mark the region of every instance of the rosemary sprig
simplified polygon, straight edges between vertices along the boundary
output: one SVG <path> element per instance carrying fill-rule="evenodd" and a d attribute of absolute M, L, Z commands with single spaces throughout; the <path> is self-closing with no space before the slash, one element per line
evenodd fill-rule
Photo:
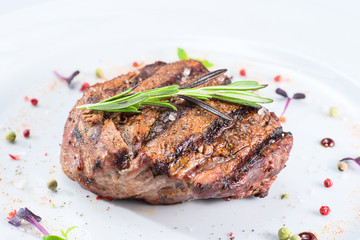
<path fill-rule="evenodd" d="M 229 120 L 231 118 L 205 102 L 200 100 L 208 100 L 212 98 L 244 105 L 257 106 L 262 103 L 270 103 L 274 101 L 271 99 L 262 97 L 251 91 L 264 88 L 268 85 L 262 85 L 255 81 L 239 81 L 226 85 L 209 86 L 198 88 L 181 88 L 177 85 L 173 85 L 144 91 L 131 94 L 132 88 L 117 95 L 104 100 L 97 103 L 78 106 L 77 109 L 83 110 L 87 109 L 92 110 L 114 112 L 127 112 L 140 113 L 139 107 L 140 108 L 146 105 L 169 108 L 174 110 L 178 110 L 175 106 L 169 103 L 168 99 L 175 97 L 179 97 L 191 102 L 216 115 Z M 207 80 L 212 79 L 220 74 L 218 71 L 209 73 Z"/>

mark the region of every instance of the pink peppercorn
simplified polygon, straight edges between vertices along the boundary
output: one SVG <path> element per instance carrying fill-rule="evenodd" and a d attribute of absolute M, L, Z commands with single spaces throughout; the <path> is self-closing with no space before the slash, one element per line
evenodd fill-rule
<path fill-rule="evenodd" d="M 23 136 L 26 138 L 28 138 L 30 135 L 30 130 L 29 129 L 25 129 L 23 132 Z"/>
<path fill-rule="evenodd" d="M 321 206 L 320 211 L 321 214 L 324 215 L 328 215 L 331 211 L 331 209 L 327 206 Z"/>
<path fill-rule="evenodd" d="M 240 72 L 241 77 L 242 76 L 246 76 L 246 72 L 245 69 L 241 69 Z"/>
<path fill-rule="evenodd" d="M 328 188 L 332 187 L 333 185 L 333 183 L 331 179 L 328 178 L 324 180 L 324 186 Z"/>
<path fill-rule="evenodd" d="M 30 101 L 33 106 L 37 106 L 38 102 L 39 101 L 35 98 L 31 99 Z"/>

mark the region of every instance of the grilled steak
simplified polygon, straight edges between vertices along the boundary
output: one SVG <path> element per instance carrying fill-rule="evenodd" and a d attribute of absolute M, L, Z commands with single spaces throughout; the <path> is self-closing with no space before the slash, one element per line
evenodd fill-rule
<path fill-rule="evenodd" d="M 74 107 L 70 113 L 65 126 L 61 151 L 61 161 L 62 169 L 69 178 L 78 182 L 85 188 L 100 196 L 113 199 L 122 199 L 129 198 L 142 199 L 152 204 L 169 204 L 196 199 L 219 198 L 241 198 L 253 195 L 260 197 L 265 197 L 272 183 L 287 161 L 293 142 L 291 133 L 284 133 L 276 115 L 261 107 L 251 107 L 214 100 L 206 102 L 231 116 L 232 121 L 220 118 L 184 100 L 175 98 L 170 101 L 177 106 L 178 111 L 155 107 L 145 107 L 141 114 L 127 113 L 113 113 L 98 111 L 78 110 Z M 98 83 L 88 88 L 76 106 L 88 103 L 95 103 L 133 87 L 135 92 L 175 84 L 182 86 L 209 72 L 199 61 L 186 60 L 169 64 L 158 62 L 103 83 Z M 210 85 L 229 84 L 231 80 L 223 74 L 201 86 Z"/>

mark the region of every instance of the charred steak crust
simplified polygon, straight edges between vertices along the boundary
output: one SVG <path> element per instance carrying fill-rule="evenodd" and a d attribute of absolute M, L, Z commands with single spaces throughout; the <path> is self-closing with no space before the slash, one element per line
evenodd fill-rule
<path fill-rule="evenodd" d="M 144 67 L 137 72 L 132 72 L 103 83 L 99 83 L 89 87 L 70 113 L 65 126 L 61 151 L 61 161 L 62 169 L 69 178 L 78 182 L 85 188 L 101 196 L 114 199 L 136 198 L 144 200 L 152 204 L 169 204 L 196 199 L 217 198 L 229 199 L 253 196 L 265 197 L 272 183 L 288 159 L 293 141 L 292 134 L 283 132 L 277 117 L 264 108 L 257 108 L 233 104 L 215 100 L 208 101 L 208 103 L 231 116 L 233 120 L 229 121 L 213 115 L 186 101 L 179 99 L 170 100 L 177 106 L 178 111 L 154 107 L 145 107 L 141 114 L 123 113 L 106 113 L 99 111 L 78 111 L 75 107 L 82 104 L 100 101 L 132 87 L 135 92 L 175 84 L 184 85 L 209 71 L 199 62 L 192 59 L 168 64 L 159 61 Z M 223 75 L 205 84 L 210 85 L 229 84 L 231 79 Z"/>

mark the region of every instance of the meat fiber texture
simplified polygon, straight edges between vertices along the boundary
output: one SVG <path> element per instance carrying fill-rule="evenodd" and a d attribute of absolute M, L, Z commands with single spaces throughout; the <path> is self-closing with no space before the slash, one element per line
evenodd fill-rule
<path fill-rule="evenodd" d="M 172 204 L 197 199 L 221 198 L 228 199 L 236 199 L 251 196 L 262 197 L 266 196 L 271 185 L 280 171 L 284 168 L 292 146 L 293 139 L 291 133 L 284 132 L 276 115 L 262 107 L 252 107 L 215 100 L 208 100 L 207 103 L 229 115 L 232 121 L 220 118 L 184 100 L 175 98 L 170 100 L 179 110 L 146 106 L 140 114 L 128 113 L 112 113 L 99 111 L 77 110 L 75 106 L 101 101 L 133 87 L 135 92 L 176 84 L 182 86 L 209 72 L 200 62 L 193 60 L 185 60 L 169 64 L 158 62 L 103 83 L 98 83 L 88 88 L 69 114 L 64 130 L 61 152 L 61 161 L 62 169 L 69 178 L 78 182 L 85 188 L 102 197 L 113 199 L 140 199 L 152 204 Z M 222 75 L 200 86 L 228 84 L 232 81 L 226 76 Z"/>

